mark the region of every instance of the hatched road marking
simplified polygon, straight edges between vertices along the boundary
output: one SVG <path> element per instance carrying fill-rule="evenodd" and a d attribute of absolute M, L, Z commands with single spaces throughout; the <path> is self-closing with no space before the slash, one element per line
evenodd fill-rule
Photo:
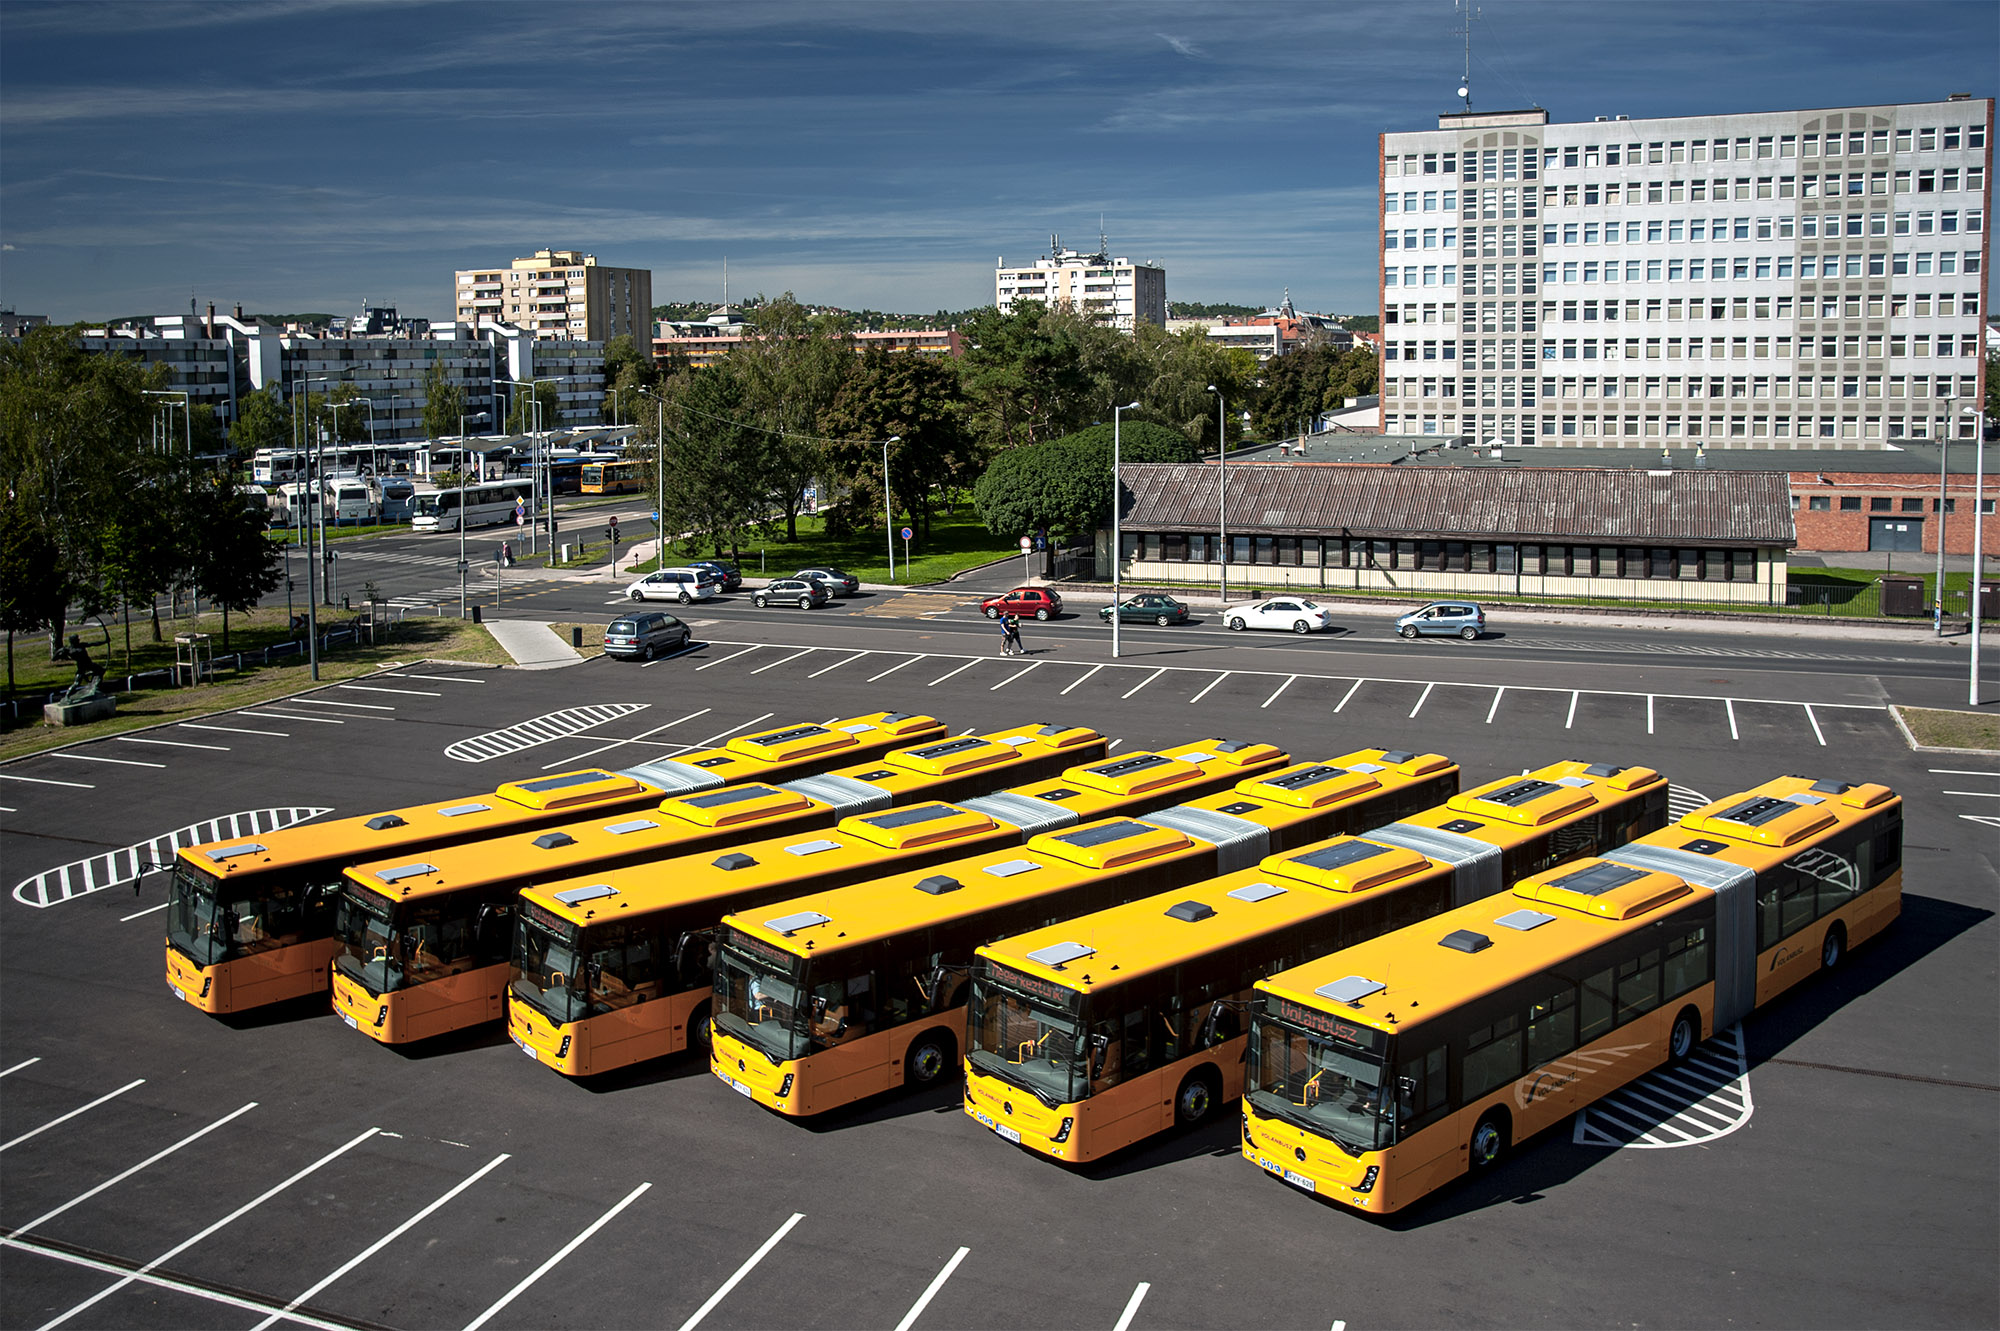
<path fill-rule="evenodd" d="M 1706 1144 L 1733 1133 L 1749 1121 L 1754 1111 L 1741 1025 L 1737 1026 L 1699 1047 L 1680 1065 L 1658 1068 L 1577 1113 L 1573 1133 L 1574 1144 L 1612 1148 L 1667 1149 Z"/>
<path fill-rule="evenodd" d="M 315 818 L 331 811 L 328 807 L 283 807 L 242 811 L 177 829 L 115 851 L 60 865 L 22 881 L 12 890 L 15 900 L 42 909 L 76 897 L 132 882 L 146 865 L 169 865 L 180 848 L 215 841 L 256 836 Z"/>
<path fill-rule="evenodd" d="M 582 706 L 550 713 L 511 726 L 454 743 L 443 750 L 446 756 L 458 761 L 478 763 L 509 755 L 584 732 L 598 725 L 645 709 L 649 703 L 619 703 Z"/>

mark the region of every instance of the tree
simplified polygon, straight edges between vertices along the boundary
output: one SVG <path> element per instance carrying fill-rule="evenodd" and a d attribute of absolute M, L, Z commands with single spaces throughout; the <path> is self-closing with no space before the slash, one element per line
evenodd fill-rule
<path fill-rule="evenodd" d="M 550 381 L 538 381 L 533 384 L 531 395 L 516 388 L 507 418 L 506 429 L 511 433 L 526 433 L 539 427 L 544 430 L 553 429 L 559 420 L 560 396 L 556 383 Z M 531 403 L 539 403 L 539 412 L 531 407 Z"/>
<path fill-rule="evenodd" d="M 666 381 L 660 391 L 665 421 L 664 468 L 655 483 L 665 490 L 661 532 L 683 533 L 690 547 L 699 551 L 703 543 L 740 561 L 740 540 L 764 515 L 767 499 L 753 464 L 766 441 L 748 422 L 742 385 L 721 366 L 689 371 Z M 653 453 L 651 437 L 658 417 L 641 419 L 641 433 Z"/>
<path fill-rule="evenodd" d="M 825 476 L 840 502 L 828 513 L 829 532 L 872 527 L 883 514 L 881 441 L 900 436 L 889 448 L 890 500 L 912 516 L 912 525 L 928 537 L 933 519 L 933 500 L 973 481 L 976 462 L 963 427 L 963 401 L 955 368 L 941 358 L 873 349 L 862 355 L 821 422 L 828 441 L 823 448 Z"/>
<path fill-rule="evenodd" d="M 1379 364 L 1374 346 L 1358 342 L 1353 348 L 1339 357 L 1330 368 L 1327 387 L 1322 397 L 1322 410 L 1332 410 L 1344 406 L 1346 398 L 1364 396 L 1375 393 L 1378 386 Z"/>
<path fill-rule="evenodd" d="M 1028 302 L 1007 315 L 990 306 L 974 313 L 965 330 L 967 348 L 960 367 L 972 435 L 982 449 L 990 454 L 1058 438 L 1107 415 L 1114 402 L 1131 401 L 1117 394 L 1136 380 L 1129 343 L 1117 330 L 1068 308 Z"/>
<path fill-rule="evenodd" d="M 609 340 L 605 345 L 604 374 L 607 391 L 604 408 L 604 424 L 616 424 L 636 420 L 636 394 L 639 387 L 656 391 L 661 377 L 660 370 L 651 356 L 638 348 L 630 335 L 621 334 Z M 614 401 L 611 392 L 618 394 Z"/>
<path fill-rule="evenodd" d="M 238 453 L 248 455 L 262 449 L 288 449 L 296 446 L 290 406 L 280 395 L 276 384 L 239 398 L 236 420 L 229 430 L 229 442 Z"/>
<path fill-rule="evenodd" d="M 742 402 L 764 434 L 756 471 L 765 489 L 783 508 L 788 540 L 795 540 L 805 492 L 822 471 L 821 422 L 856 363 L 846 323 L 839 316 L 813 314 L 788 292 L 756 311 L 755 332 L 720 366 L 741 386 Z"/>
<path fill-rule="evenodd" d="M 1991 426 L 2000 426 L 2000 351 L 1988 351 L 1985 362 L 1985 380 L 1986 392 L 1984 404 L 1984 418 L 1982 429 Z"/>
<path fill-rule="evenodd" d="M 265 534 L 269 514 L 262 506 L 253 507 L 231 474 L 224 472 L 203 479 L 190 491 L 189 522 L 182 528 L 194 536 L 189 553 L 189 574 L 197 591 L 223 610 L 223 650 L 229 649 L 229 611 L 247 611 L 284 582 L 282 549 Z"/>
<path fill-rule="evenodd" d="M 423 429 L 426 436 L 433 440 L 460 434 L 466 408 L 466 394 L 463 385 L 451 379 L 442 361 L 433 361 L 426 372 L 424 383 Z"/>
<path fill-rule="evenodd" d="M 1140 402 L 1138 417 L 1172 427 L 1206 450 L 1214 446 L 1218 421 L 1217 388 L 1230 412 L 1227 422 L 1232 440 L 1240 434 L 1240 412 L 1252 403 L 1258 367 L 1252 352 L 1222 346 L 1197 328 L 1173 334 L 1152 325 L 1140 325 L 1133 338 L 1134 356 L 1143 373 L 1130 395 L 1119 400 Z"/>
<path fill-rule="evenodd" d="M 1020 536 L 1044 528 L 1058 537 L 1094 530 L 1110 522 L 1113 425 L 1104 424 L 1049 442 L 1007 452 L 994 459 L 975 487 L 975 500 L 981 521 L 997 536 Z M 1120 465 L 1147 462 L 1192 462 L 1198 456 L 1195 444 L 1182 432 L 1146 421 L 1129 421 L 1119 430 Z"/>
<path fill-rule="evenodd" d="M 15 683 L 12 646 L 16 633 L 32 633 L 47 627 L 63 610 L 63 586 L 57 563 L 57 549 L 39 515 L 10 493 L 0 495 L 0 628 L 6 632 L 8 655 L 8 690 L 11 696 Z"/>

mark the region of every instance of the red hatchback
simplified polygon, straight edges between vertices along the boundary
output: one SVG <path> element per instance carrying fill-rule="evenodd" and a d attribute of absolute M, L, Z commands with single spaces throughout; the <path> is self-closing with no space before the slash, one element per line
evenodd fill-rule
<path fill-rule="evenodd" d="M 996 619 L 1004 614 L 1027 616 L 1046 621 L 1062 611 L 1062 600 L 1055 592 L 1041 588 L 1021 587 L 981 602 L 981 612 L 990 619 Z"/>

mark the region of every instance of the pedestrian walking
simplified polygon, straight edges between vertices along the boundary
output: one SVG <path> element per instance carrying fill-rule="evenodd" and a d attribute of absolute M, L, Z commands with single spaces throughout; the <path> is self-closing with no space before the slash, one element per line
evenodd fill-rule
<path fill-rule="evenodd" d="M 1002 618 L 1003 642 L 1003 655 L 1022 655 L 1024 650 L 1020 632 L 1020 622 L 1018 616 L 1009 613 Z"/>

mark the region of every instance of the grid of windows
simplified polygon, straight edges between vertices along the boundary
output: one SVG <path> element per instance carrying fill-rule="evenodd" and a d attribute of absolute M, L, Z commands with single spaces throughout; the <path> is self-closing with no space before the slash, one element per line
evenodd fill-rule
<path fill-rule="evenodd" d="M 1229 560 L 1232 565 L 1617 579 L 1754 582 L 1758 574 L 1754 549 L 1614 546 L 1444 540 L 1414 540 L 1231 534 Z M 1125 562 L 1213 563 L 1218 546 L 1216 538 L 1201 534 L 1127 531 L 1121 535 Z"/>

